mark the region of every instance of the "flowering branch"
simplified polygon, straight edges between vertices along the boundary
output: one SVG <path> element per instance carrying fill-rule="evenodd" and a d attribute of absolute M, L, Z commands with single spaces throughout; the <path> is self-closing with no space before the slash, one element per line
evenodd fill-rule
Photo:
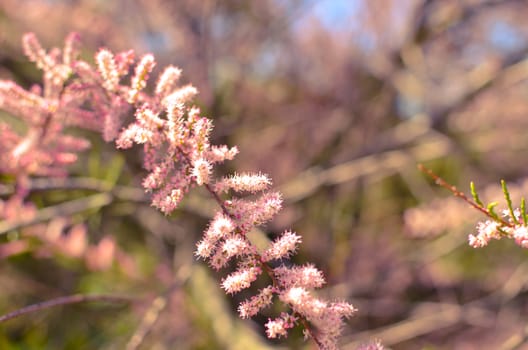
<path fill-rule="evenodd" d="M 310 264 L 298 266 L 286 262 L 297 250 L 302 238 L 294 232 L 285 231 L 261 253 L 246 235 L 253 229 L 270 221 L 282 209 L 282 194 L 270 189 L 272 182 L 266 174 L 242 173 L 217 178 L 214 173 L 216 165 L 235 158 L 238 148 L 211 144 L 209 138 L 214 125 L 211 120 L 202 116 L 199 109 L 190 103 L 198 91 L 191 85 L 177 87 L 182 70 L 172 66 L 165 67 L 152 93 L 145 92 L 150 75 L 156 63 L 151 53 L 141 56 L 127 85 L 122 81 L 134 64 L 134 53 L 130 51 L 115 54 L 103 48 L 95 56 L 96 68 L 76 58 L 77 36 L 70 35 L 63 50 L 53 49 L 48 53 L 44 51 L 33 34 L 23 36 L 26 55 L 44 71 L 44 89 L 34 88 L 28 92 L 10 81 L 0 81 L 0 107 L 21 118 L 30 126 L 26 136 L 20 136 L 4 126 L 6 138 L 0 142 L 0 148 L 8 159 L 2 164 L 12 164 L 0 170 L 24 179 L 23 184 L 33 175 L 66 176 L 68 171 L 64 166 L 76 160 L 76 153 L 90 146 L 86 141 L 63 134 L 64 125 L 72 125 L 100 132 L 106 141 L 115 141 L 117 148 L 124 149 L 141 144 L 144 154 L 143 166 L 148 172 L 142 183 L 144 189 L 151 194 L 151 204 L 167 215 L 172 214 L 191 187 L 203 186 L 218 204 L 219 209 L 205 231 L 202 239 L 197 245 L 196 256 L 207 261 L 215 271 L 225 267 L 229 262 L 236 261 L 237 269 L 224 278 L 221 284 L 226 293 L 235 294 L 248 287 L 264 273 L 272 283 L 259 291 L 256 295 L 240 304 L 238 311 L 241 318 L 251 318 L 278 299 L 291 310 L 266 323 L 266 333 L 269 338 L 285 337 L 289 329 L 299 323 L 304 329 L 305 335 L 315 341 L 320 349 L 336 349 L 338 337 L 344 325 L 344 319 L 352 316 L 357 310 L 348 303 L 339 301 L 329 302 L 313 296 L 311 290 L 322 287 L 325 282 L 322 272 Z M 135 121 L 123 127 L 128 112 L 133 112 Z M 19 202 L 21 206 L 26 195 L 20 195 Z M 28 186 L 20 186 L 26 192 Z"/>
<path fill-rule="evenodd" d="M 458 190 L 455 186 L 451 185 L 432 171 L 424 166 L 420 164 L 419 169 L 426 174 L 435 180 L 436 183 L 449 190 L 456 196 L 460 198 L 473 207 L 486 215 L 488 219 L 477 224 L 477 233 L 468 235 L 469 245 L 475 248 L 480 248 L 488 245 L 492 239 L 499 240 L 504 237 L 513 239 L 515 243 L 524 248 L 528 248 L 528 216 L 526 212 L 526 204 L 525 197 L 521 198 L 520 206 L 514 209 L 510 194 L 505 181 L 501 179 L 501 185 L 504 197 L 508 208 L 502 211 L 502 217 L 494 210 L 498 203 L 492 202 L 486 205 L 482 202 L 473 183 L 470 184 L 471 192 L 473 200 L 469 199 L 464 193 Z"/>

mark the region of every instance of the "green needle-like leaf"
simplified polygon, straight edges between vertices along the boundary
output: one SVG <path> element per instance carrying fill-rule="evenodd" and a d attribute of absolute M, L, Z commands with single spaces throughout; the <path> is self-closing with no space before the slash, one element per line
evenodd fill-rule
<path fill-rule="evenodd" d="M 479 206 L 484 207 L 485 207 L 483 203 L 480 199 L 475 187 L 475 184 L 472 182 L 470 182 L 470 188 L 472 196 L 474 200 Z"/>
<path fill-rule="evenodd" d="M 505 197 L 512 221 L 516 224 L 519 224 L 519 222 L 515 215 L 514 210 L 512 204 L 511 198 L 509 192 L 507 188 L 506 182 L 503 180 L 501 180 L 501 184 L 504 196 Z"/>

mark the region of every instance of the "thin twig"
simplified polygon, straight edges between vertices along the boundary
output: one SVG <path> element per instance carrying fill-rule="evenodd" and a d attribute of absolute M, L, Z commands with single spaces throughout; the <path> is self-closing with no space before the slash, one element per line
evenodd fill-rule
<path fill-rule="evenodd" d="M 130 339 L 126 346 L 126 350 L 133 350 L 138 349 L 143 342 L 145 338 L 152 328 L 158 319 L 161 312 L 167 305 L 167 297 L 164 295 L 155 298 L 148 309 L 145 313 L 138 328 Z"/>
<path fill-rule="evenodd" d="M 295 202 L 307 197 L 315 192 L 321 186 L 334 185 L 338 185 L 356 180 L 359 178 L 383 174 L 388 175 L 396 172 L 404 168 L 408 165 L 414 164 L 436 158 L 446 156 L 449 152 L 451 148 L 451 144 L 446 138 L 435 135 L 431 132 L 425 132 L 421 136 L 426 135 L 430 138 L 416 146 L 403 149 L 390 150 L 380 153 L 367 155 L 326 169 L 312 168 L 306 170 L 291 180 L 281 185 L 280 190 L 287 202 Z"/>
<path fill-rule="evenodd" d="M 176 280 L 164 293 L 153 300 L 150 307 L 148 308 L 143 317 L 140 324 L 130 339 L 126 346 L 126 350 L 134 350 L 138 349 L 158 319 L 161 313 L 165 308 L 172 293 L 178 289 L 187 281 L 190 276 L 190 270 L 189 266 L 182 266 L 177 273 Z"/>
<path fill-rule="evenodd" d="M 429 176 L 434 180 L 436 184 L 447 189 L 448 190 L 453 193 L 453 195 L 460 198 L 473 207 L 488 217 L 494 219 L 492 220 L 498 221 L 505 226 L 511 227 L 515 226 L 513 224 L 504 220 L 499 217 L 496 217 L 491 214 L 489 210 L 483 207 L 477 203 L 466 196 L 462 191 L 458 190 L 455 186 L 450 184 L 432 171 L 426 167 L 422 164 L 418 164 L 418 169 L 424 173 Z"/>
<path fill-rule="evenodd" d="M 147 201 L 148 199 L 143 190 L 135 187 L 132 187 L 116 185 L 107 181 L 88 177 L 75 177 L 73 178 L 42 178 L 30 179 L 25 185 L 28 191 L 44 191 L 64 189 L 69 190 L 90 190 L 100 192 L 109 192 L 118 199 L 139 202 Z M 0 184 L 0 196 L 6 196 L 11 195 L 16 191 L 13 185 Z"/>
<path fill-rule="evenodd" d="M 77 294 L 75 295 L 65 296 L 30 305 L 1 316 L 0 317 L 0 323 L 30 313 L 39 311 L 56 306 L 87 302 L 97 302 L 120 303 L 131 303 L 135 298 L 126 296 L 104 295 L 89 295 Z"/>
<path fill-rule="evenodd" d="M 58 216 L 69 216 L 86 210 L 99 208 L 107 205 L 111 203 L 114 197 L 109 193 L 101 193 L 90 196 L 73 200 L 41 209 L 33 216 L 29 217 L 25 217 L 15 220 L 10 220 L 0 221 L 0 236 L 13 230 L 47 221 Z"/>

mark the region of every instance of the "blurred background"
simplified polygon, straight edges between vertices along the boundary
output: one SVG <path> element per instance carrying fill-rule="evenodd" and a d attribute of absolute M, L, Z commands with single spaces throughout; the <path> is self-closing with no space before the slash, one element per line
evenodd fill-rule
<path fill-rule="evenodd" d="M 472 180 L 484 199 L 504 203 L 498 181 L 507 179 L 516 204 L 527 191 L 528 109 L 528 0 L 437 0 L 201 0 L 112 0 L 0 0 L 0 79 L 12 79 L 26 87 L 41 80 L 40 72 L 23 57 L 20 36 L 29 31 L 36 33 L 45 48 L 60 47 L 69 31 L 81 33 L 84 59 L 93 62 L 93 54 L 103 45 L 115 52 L 133 48 L 138 54 L 152 52 L 157 58 L 156 74 L 168 63 L 183 68 L 183 82 L 192 82 L 200 92 L 197 102 L 205 115 L 214 119 L 213 142 L 239 146 L 240 155 L 224 167 L 223 171 L 261 171 L 270 174 L 276 187 L 285 194 L 285 210 L 254 239 L 267 239 L 291 227 L 304 238 L 296 263 L 314 262 L 325 272 L 329 285 L 319 294 L 332 299 L 347 299 L 360 310 L 343 331 L 342 349 L 353 349 L 367 340 L 380 339 L 390 349 L 528 349 L 526 337 L 528 265 L 527 253 L 509 240 L 497 241 L 479 251 L 467 246 L 467 237 L 483 217 L 419 172 L 415 166 L 421 162 L 466 193 Z M 151 208 L 139 187 L 143 174 L 139 149 L 119 153 L 92 134 L 93 146 L 71 170 L 71 177 L 58 184 L 42 178 L 29 197 L 37 209 L 83 203 L 30 227 L 18 227 L 2 237 L 0 248 L 0 315 L 32 303 L 76 293 L 100 293 L 133 296 L 133 303 L 87 303 L 49 309 L 0 324 L 0 349 L 123 349 L 208 349 L 313 349 L 297 328 L 287 339 L 265 340 L 263 324 L 279 310 L 272 309 L 250 321 L 239 320 L 235 309 L 252 291 L 231 297 L 224 295 L 218 284 L 227 271 L 217 273 L 193 257 L 194 246 L 206 226 L 212 204 L 200 190 L 193 193 L 169 219 Z M 9 198 L 11 178 L 3 176 L 2 203 Z M 144 325 L 150 315 L 154 324 Z"/>

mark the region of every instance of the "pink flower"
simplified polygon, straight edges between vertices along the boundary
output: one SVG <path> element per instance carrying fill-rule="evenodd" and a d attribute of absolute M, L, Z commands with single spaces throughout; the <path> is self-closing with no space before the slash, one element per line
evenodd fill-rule
<path fill-rule="evenodd" d="M 270 305 L 271 305 L 273 296 L 274 294 L 273 287 L 269 286 L 260 291 L 257 295 L 254 296 L 250 299 L 245 301 L 240 304 L 238 309 L 240 317 L 246 319 L 254 316 L 262 309 Z"/>
<path fill-rule="evenodd" d="M 110 51 L 105 49 L 101 49 L 96 55 L 95 59 L 97 64 L 98 69 L 100 74 L 103 79 L 103 87 L 110 92 L 114 92 L 119 84 L 119 75 L 114 57 Z"/>
<path fill-rule="evenodd" d="M 269 319 L 265 325 L 266 331 L 268 338 L 275 338 L 283 336 L 287 336 L 287 330 L 294 327 L 297 318 L 291 315 L 282 312 L 281 316 L 273 320 Z"/>
<path fill-rule="evenodd" d="M 201 158 L 194 161 L 192 172 L 192 176 L 194 177 L 197 184 L 201 185 L 209 183 L 211 174 L 212 168 L 211 164 L 206 160 Z"/>
<path fill-rule="evenodd" d="M 230 218 L 223 213 L 219 211 L 211 222 L 208 228 L 205 233 L 205 238 L 214 242 L 221 238 L 225 237 L 234 231 L 235 225 L 231 218 Z"/>
<path fill-rule="evenodd" d="M 28 33 L 24 35 L 22 40 L 23 44 L 24 52 L 31 61 L 36 63 L 37 67 L 43 70 L 50 70 L 54 66 L 55 62 L 45 51 L 40 44 L 34 33 Z"/>
<path fill-rule="evenodd" d="M 148 77 L 155 65 L 155 61 L 153 56 L 151 54 L 147 54 L 142 57 L 140 61 L 136 67 L 134 76 L 132 78 L 131 85 L 131 89 L 129 90 L 128 99 L 127 99 L 130 104 L 133 104 L 137 102 L 139 94 L 139 92 L 145 88 Z"/>
<path fill-rule="evenodd" d="M 155 93 L 156 96 L 160 96 L 162 98 L 168 95 L 174 88 L 180 77 L 182 72 L 179 68 L 172 66 L 167 66 L 162 73 L 159 78 L 158 82 L 156 86 Z"/>
<path fill-rule="evenodd" d="M 237 192 L 247 192 L 254 193 L 263 191 L 268 189 L 271 184 L 271 180 L 267 175 L 263 174 L 251 174 L 245 173 L 239 174 L 235 174 L 229 177 L 225 177 L 223 178 L 215 184 L 215 192 L 227 192 L 230 188 Z"/>
<path fill-rule="evenodd" d="M 294 311 L 303 316 L 316 327 L 319 335 L 317 339 L 322 344 L 324 349 L 337 349 L 337 339 L 340 335 L 344 325 L 343 318 L 350 318 L 357 310 L 351 305 L 345 302 L 329 303 L 313 296 L 305 289 L 300 287 L 293 287 L 280 294 L 279 297 L 282 301 L 290 305 Z"/>
<path fill-rule="evenodd" d="M 315 288 L 320 288 L 325 282 L 322 272 L 316 268 L 311 263 L 304 266 L 293 266 L 289 267 L 283 265 L 273 269 L 273 271 L 277 279 L 278 284 L 284 289 L 288 289 L 292 287 Z"/>
<path fill-rule="evenodd" d="M 499 226 L 498 222 L 488 220 L 484 222 L 479 222 L 477 226 L 477 235 L 470 234 L 468 238 L 470 247 L 478 248 L 483 247 L 487 245 L 491 239 L 495 239 L 499 240 L 501 237 L 497 229 Z"/>
<path fill-rule="evenodd" d="M 526 226 L 522 225 L 517 225 L 513 230 L 513 237 L 516 243 L 520 246 L 524 248 L 528 248 L 528 229 Z"/>
<path fill-rule="evenodd" d="M 272 244 L 262 255 L 262 260 L 266 262 L 277 259 L 289 258 L 296 251 L 298 246 L 302 241 L 300 236 L 290 231 L 286 231 L 276 240 Z"/>
<path fill-rule="evenodd" d="M 259 267 L 251 267 L 249 268 L 243 268 L 229 275 L 223 279 L 222 284 L 222 288 L 227 292 L 225 293 L 233 294 L 237 293 L 242 290 L 248 288 L 253 281 L 255 281 L 262 271 Z"/>

